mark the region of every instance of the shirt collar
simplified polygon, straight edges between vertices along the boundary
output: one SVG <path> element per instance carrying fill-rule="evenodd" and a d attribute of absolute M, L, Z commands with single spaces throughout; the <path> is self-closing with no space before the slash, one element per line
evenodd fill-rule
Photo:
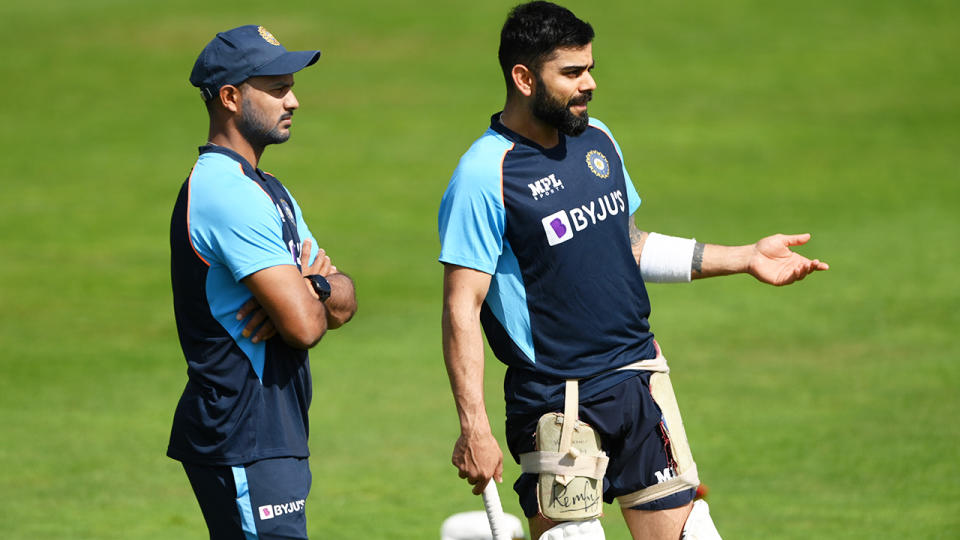
<path fill-rule="evenodd" d="M 255 178 L 259 176 L 260 171 L 251 165 L 245 158 L 235 151 L 226 147 L 214 144 L 215 143 L 207 143 L 207 144 L 198 148 L 199 155 L 202 155 L 208 153 L 216 153 L 224 155 L 239 163 L 245 175 Z"/>

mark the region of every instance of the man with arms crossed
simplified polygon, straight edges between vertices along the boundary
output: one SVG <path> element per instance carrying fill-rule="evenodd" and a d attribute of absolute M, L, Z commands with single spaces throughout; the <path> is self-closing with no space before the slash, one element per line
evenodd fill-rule
<path fill-rule="evenodd" d="M 308 409 L 313 394 L 307 349 L 316 345 L 328 330 L 346 324 L 357 310 L 352 279 L 337 270 L 309 231 L 297 202 L 277 179 L 257 168 L 266 145 L 285 142 L 289 137 L 293 114 L 299 104 L 292 90 L 295 72 L 316 62 L 320 51 L 288 51 L 263 27 L 249 25 L 219 33 L 200 53 L 189 80 L 200 89 L 209 115 L 209 139 L 176 201 L 171 224 L 171 265 L 175 314 L 181 345 L 188 364 L 188 380 L 174 416 L 167 455 L 182 462 L 207 524 L 211 539 L 306 538 L 305 504 L 311 481 L 308 459 Z"/>
<path fill-rule="evenodd" d="M 591 26 L 566 9 L 545 1 L 516 6 L 502 28 L 499 58 L 508 89 L 504 110 L 492 116 L 489 128 L 462 157 L 441 202 L 439 225 L 444 273 L 443 352 L 462 428 L 451 461 L 479 494 L 491 478 L 501 482 L 502 454 L 485 413 L 482 381 L 484 360 L 481 327 L 495 355 L 508 366 L 505 379 L 508 447 L 524 472 L 514 485 L 534 539 L 563 522 L 595 523 L 604 502 L 618 498 L 633 538 L 718 538 L 704 502 L 693 503 L 698 480 L 667 373 L 668 367 L 650 330 L 646 281 L 680 281 L 745 272 L 768 284 L 786 285 L 828 265 L 791 252 L 790 247 L 807 242 L 809 235 L 775 235 L 746 246 L 718 246 L 638 230 L 632 215 L 641 204 L 609 128 L 586 113 L 594 88 Z"/>

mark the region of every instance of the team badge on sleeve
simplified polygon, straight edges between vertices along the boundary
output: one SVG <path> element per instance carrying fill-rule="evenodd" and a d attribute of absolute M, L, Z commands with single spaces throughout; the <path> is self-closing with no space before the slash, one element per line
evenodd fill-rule
<path fill-rule="evenodd" d="M 610 174 L 609 161 L 599 150 L 591 150 L 586 155 L 586 162 L 592 173 L 601 178 L 608 178 Z"/>

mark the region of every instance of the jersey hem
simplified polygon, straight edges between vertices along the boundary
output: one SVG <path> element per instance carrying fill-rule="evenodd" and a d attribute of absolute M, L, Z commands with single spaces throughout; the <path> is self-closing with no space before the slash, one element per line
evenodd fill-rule
<path fill-rule="evenodd" d="M 262 452 L 250 455 L 243 455 L 235 457 L 213 456 L 199 456 L 194 454 L 182 453 L 172 449 L 168 449 L 166 456 L 180 462 L 200 465 L 217 466 L 231 466 L 242 465 L 268 459 L 288 457 L 297 458 L 308 458 L 310 455 L 309 451 L 303 452 L 293 452 L 287 449 L 276 450 L 268 452 Z"/>
<path fill-rule="evenodd" d="M 496 269 L 496 267 L 474 259 L 466 260 L 468 259 L 460 259 L 442 255 L 438 259 L 439 262 L 446 264 L 451 264 L 469 268 L 493 275 Z"/>

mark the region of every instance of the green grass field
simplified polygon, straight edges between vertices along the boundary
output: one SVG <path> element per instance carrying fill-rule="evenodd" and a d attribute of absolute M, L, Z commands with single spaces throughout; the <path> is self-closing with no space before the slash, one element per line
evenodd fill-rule
<path fill-rule="evenodd" d="M 311 416 L 314 486 L 306 507 L 313 539 L 434 539 L 448 514 L 482 508 L 448 461 L 458 427 L 440 352 L 440 281 L 435 209 L 456 161 L 503 103 L 503 84 L 496 61 L 498 31 L 511 2 L 310 2 L 203 4 L 188 1 L 38 0 L 0 3 L 6 46 L 0 58 L 0 176 L 0 537 L 14 539 L 206 539 L 202 518 L 180 465 L 164 456 L 171 418 L 186 376 L 174 325 L 169 281 L 168 226 L 173 200 L 207 134 L 204 108 L 187 78 L 197 52 L 217 31 L 252 22 L 265 25 L 290 49 L 321 48 L 321 62 L 297 76 L 298 111 L 290 143 L 269 149 L 261 165 L 281 178 L 300 201 L 313 231 L 339 267 L 356 278 L 361 309 L 352 324 L 329 335 L 312 353 L 315 390 Z M 960 230 L 960 73 L 957 69 L 960 5 L 945 0 L 776 3 L 744 0 L 721 2 L 577 2 L 566 4 L 595 26 L 598 89 L 590 111 L 613 128 L 641 197 L 640 227 L 720 243 L 746 243 L 772 232 L 812 232 L 814 240 L 800 251 L 830 262 L 832 269 L 789 288 L 773 289 L 742 276 L 683 285 L 651 286 L 653 327 L 671 360 L 676 389 L 717 526 L 726 538 L 960 538 L 960 294 L 957 241 Z M 502 366 L 488 359 L 488 407 L 502 436 Z M 610 540 L 629 538 L 613 506 L 604 521 Z M 507 512 L 520 513 L 507 483 L 500 488 Z"/>

